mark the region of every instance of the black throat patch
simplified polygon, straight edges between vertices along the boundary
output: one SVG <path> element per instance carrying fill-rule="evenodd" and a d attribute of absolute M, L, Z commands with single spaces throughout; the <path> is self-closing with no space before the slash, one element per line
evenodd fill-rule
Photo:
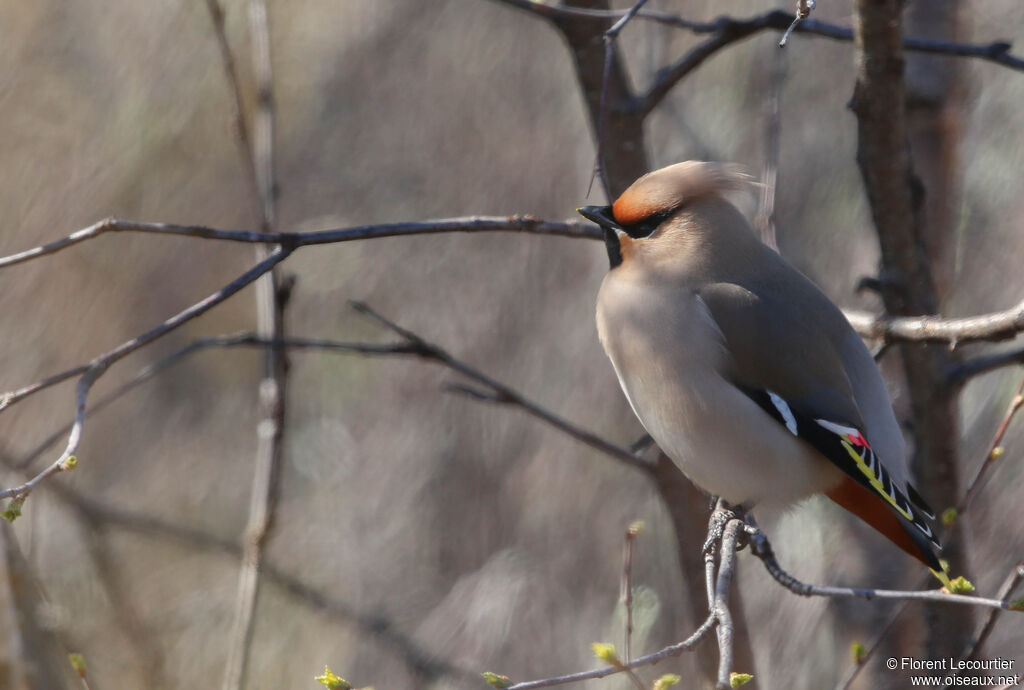
<path fill-rule="evenodd" d="M 619 239 L 615 231 L 607 227 L 603 227 L 604 240 L 610 263 L 610 269 L 614 269 L 621 264 L 623 260 L 620 247 Z"/>

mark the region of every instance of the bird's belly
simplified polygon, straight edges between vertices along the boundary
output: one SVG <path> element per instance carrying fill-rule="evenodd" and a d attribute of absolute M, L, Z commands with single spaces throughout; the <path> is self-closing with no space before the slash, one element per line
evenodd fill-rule
<path fill-rule="evenodd" d="M 672 297 L 674 319 L 646 307 L 657 302 L 645 294 L 642 300 L 630 300 L 628 312 L 618 314 L 616 330 L 609 329 L 608 314 L 599 309 L 598 324 L 602 342 L 614 366 L 618 379 L 637 417 L 658 445 L 698 487 L 735 504 L 786 504 L 833 487 L 842 478 L 837 468 L 780 424 L 726 378 L 729 360 L 721 334 L 700 298 Z"/>
<path fill-rule="evenodd" d="M 815 493 L 826 491 L 838 482 L 841 476 L 837 468 L 768 415 L 742 392 L 723 379 L 718 381 L 691 379 L 688 386 L 671 392 L 678 405 L 673 409 L 650 404 L 650 400 L 663 400 L 664 396 L 643 380 L 628 383 L 627 393 L 642 423 L 659 446 L 697 486 L 732 503 L 751 507 L 756 504 L 785 505 Z"/>

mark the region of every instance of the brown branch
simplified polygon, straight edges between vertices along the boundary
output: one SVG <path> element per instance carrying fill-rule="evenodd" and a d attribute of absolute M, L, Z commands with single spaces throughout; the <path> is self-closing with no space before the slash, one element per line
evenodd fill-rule
<path fill-rule="evenodd" d="M 707 588 L 709 615 L 695 633 L 685 641 L 631 661 L 627 658 L 611 666 L 595 670 L 510 685 L 508 690 L 529 690 L 600 678 L 621 673 L 627 674 L 636 685 L 640 683 L 632 671 L 639 667 L 656 663 L 669 656 L 674 656 L 693 648 L 713 627 L 717 629 L 719 656 L 716 689 L 730 689 L 730 675 L 732 671 L 734 632 L 729 604 L 729 590 L 735 573 L 736 555 L 741 534 L 745 534 L 747 529 L 743 521 L 719 500 L 708 523 L 708 534 L 704 550 L 707 567 Z M 628 565 L 631 558 L 630 548 L 633 528 L 627 535 L 623 587 L 628 586 Z"/>
<path fill-rule="evenodd" d="M 808 18 L 815 5 L 815 0 L 799 0 L 794 18 L 792 22 L 785 31 L 778 44 L 780 48 L 785 47 L 790 36 L 800 23 Z"/>
<path fill-rule="evenodd" d="M 860 598 L 868 600 L 878 599 L 908 601 L 920 601 L 971 606 L 1001 610 L 1015 610 L 1010 601 L 957 594 L 951 594 L 941 590 L 913 591 L 871 589 L 809 584 L 802 582 L 781 568 L 765 534 L 758 529 L 753 529 L 749 535 L 753 553 L 760 559 L 771 576 L 784 587 L 798 595 L 807 597 L 818 596 L 837 598 Z M 748 521 L 753 523 L 752 519 L 748 516 Z"/>
<path fill-rule="evenodd" d="M 641 530 L 641 524 L 633 523 L 626 530 L 623 549 L 623 566 L 620 583 L 620 601 L 623 606 L 625 616 L 624 633 L 624 659 L 627 664 L 632 660 L 633 608 L 632 565 L 634 540 Z"/>
<path fill-rule="evenodd" d="M 1024 58 L 1009 54 L 1012 44 L 1004 41 L 996 41 L 985 44 L 975 44 L 908 37 L 903 39 L 903 48 L 908 51 L 951 57 L 968 57 L 989 61 L 1019 71 L 1024 71 Z M 780 10 L 775 10 L 747 20 L 738 20 L 728 17 L 722 17 L 709 22 L 690 20 L 671 13 L 648 10 L 642 10 L 636 14 L 638 19 L 647 20 L 700 34 L 714 33 L 720 30 L 723 22 L 734 22 L 739 23 L 756 21 L 762 24 L 761 30 L 786 31 L 793 22 L 792 15 Z M 574 17 L 612 22 L 622 17 L 627 10 L 607 10 L 578 8 L 566 5 L 555 5 L 539 0 L 496 0 L 504 4 L 516 7 L 550 19 Z M 820 21 L 803 18 L 794 29 L 796 33 L 842 41 L 852 41 L 854 37 L 852 29 Z"/>
<path fill-rule="evenodd" d="M 1014 394 L 992 440 L 989 444 L 983 461 L 969 482 L 963 496 L 956 506 L 954 519 L 958 521 L 968 509 L 976 495 L 975 490 L 980 484 L 1000 454 L 995 450 L 999 447 L 1013 417 L 1024 402 L 1024 398 L 1021 397 L 1024 392 L 1024 377 Z M 908 602 L 904 602 L 895 612 L 867 649 L 861 663 L 853 666 L 837 687 L 838 690 L 846 690 L 857 677 L 867 661 L 878 648 L 881 642 L 907 607 Z M 923 587 L 930 581 L 931 575 L 925 575 L 917 582 L 917 587 Z M 987 619 L 986 628 L 994 623 L 994 614 L 999 612 L 994 610 Z M 996 596 L 1000 599 L 1006 599 L 1009 595 L 1003 587 Z M 976 638 L 973 644 L 976 649 L 984 640 Z M 982 632 L 987 637 L 984 627 Z"/>
<path fill-rule="evenodd" d="M 958 517 L 969 506 L 975 495 L 976 489 L 981 485 L 981 481 L 993 464 L 1002 454 L 1000 445 L 1015 415 L 1024 404 L 1024 377 L 1023 377 L 1010 401 L 995 434 L 988 447 L 983 461 L 969 482 L 967 490 L 955 509 Z"/>
<path fill-rule="evenodd" d="M 958 364 L 948 375 L 948 383 L 953 386 L 963 385 L 970 378 L 1005 367 L 1024 363 L 1024 346 L 1006 351 L 990 354 L 982 355 Z"/>
<path fill-rule="evenodd" d="M 70 469 L 73 465 L 68 462 L 74 455 L 80 442 L 85 419 L 87 399 L 93 383 L 113 364 L 127 355 L 156 340 L 214 307 L 257 279 L 286 258 L 292 251 L 288 249 L 281 248 L 272 253 L 269 257 L 221 289 L 166 320 L 161 324 L 99 356 L 86 365 L 76 367 L 68 371 L 79 372 L 83 370 L 77 387 L 75 421 L 69 433 L 67 446 L 58 459 L 31 479 L 20 485 L 0 491 L 0 498 L 12 497 L 17 501 L 23 501 L 40 482 L 62 470 Z M 9 393 L 0 404 L 0 410 L 29 395 L 25 393 L 16 398 Z M 33 388 L 33 392 L 43 389 L 37 386 Z M 53 380 L 59 377 L 52 377 L 47 380 Z"/>
<path fill-rule="evenodd" d="M 1000 612 L 999 610 L 991 610 L 978 634 L 971 642 L 960 658 L 961 662 L 973 659 L 989 637 L 994 627 Z M 1013 568 L 998 591 L 997 596 L 1002 599 L 1008 599 L 1016 588 L 1024 579 L 1024 562 L 1018 562 Z"/>
<path fill-rule="evenodd" d="M 714 592 L 714 603 L 712 611 L 718 621 L 717 632 L 719 651 L 719 667 L 716 687 L 720 690 L 727 690 L 731 687 L 730 676 L 733 669 L 733 646 L 734 628 L 729 605 L 729 589 L 734 575 L 738 537 L 743 525 L 742 521 L 734 517 L 726 523 L 721 539 L 720 557 Z"/>
<path fill-rule="evenodd" d="M 322 339 L 290 337 L 280 340 L 266 339 L 252 333 L 242 333 L 204 338 L 195 341 L 155 363 L 144 368 L 124 384 L 87 409 L 92 412 L 107 406 L 119 397 L 168 367 L 201 350 L 216 347 L 250 347 L 265 348 L 273 346 L 291 350 L 318 350 L 374 356 L 413 356 L 437 362 L 486 387 L 488 391 L 487 401 L 515 406 L 575 439 L 625 464 L 649 473 L 652 467 L 639 456 L 575 425 L 531 401 L 513 389 L 457 359 L 441 348 L 396 325 L 361 304 L 366 314 L 372 313 L 403 337 L 403 342 L 387 344 L 373 344 Z M 17 467 L 23 467 L 71 429 L 66 426 L 34 450 L 32 455 L 19 461 Z M 0 497 L 12 495 L 16 488 L 0 492 Z"/>
<path fill-rule="evenodd" d="M 1024 329 L 1024 300 L 1010 309 L 977 316 L 961 318 L 945 318 L 937 316 L 891 317 L 876 317 L 865 312 L 846 312 L 847 318 L 856 331 L 863 337 L 882 340 L 888 342 L 918 342 L 958 344 L 980 340 L 993 341 L 1011 338 Z"/>
<path fill-rule="evenodd" d="M 358 311 L 376 321 L 402 338 L 405 345 L 414 348 L 413 354 L 439 363 L 486 387 L 493 395 L 482 399 L 492 402 L 517 406 L 529 414 L 566 433 L 577 440 L 630 466 L 650 473 L 651 465 L 638 456 L 568 422 L 537 405 L 509 387 L 457 359 L 441 348 L 393 322 L 363 303 L 353 302 L 352 306 Z M 462 388 L 454 390 L 465 392 Z"/>
<path fill-rule="evenodd" d="M 518 683 L 508 686 L 506 690 L 532 690 L 588 680 L 602 678 L 629 670 L 655 664 L 663 660 L 693 649 L 716 626 L 716 618 L 712 615 L 707 617 L 691 636 L 681 642 L 671 645 L 651 654 L 640 657 L 628 664 L 623 664 L 619 666 L 610 666 L 599 669 L 533 681 Z"/>
<path fill-rule="evenodd" d="M 134 222 L 107 218 L 56 241 L 21 252 L 0 258 L 0 269 L 58 252 L 69 247 L 111 232 L 131 232 L 257 244 L 281 245 L 294 249 L 299 247 L 389 237 L 460 232 L 508 232 L 590 239 L 602 239 L 601 230 L 592 224 L 570 219 L 563 222 L 545 220 L 529 215 L 473 216 L 459 218 L 360 226 L 303 233 L 257 232 L 251 231 L 218 229 L 205 226 Z"/>
<path fill-rule="evenodd" d="M 243 537 L 243 548 L 232 627 L 222 686 L 225 690 L 240 690 L 244 685 L 255 620 L 255 610 L 264 545 L 273 526 L 278 496 L 286 417 L 288 366 L 284 351 L 275 345 L 265 349 L 264 372 L 258 388 L 260 417 L 257 427 L 257 449 L 254 463 L 249 514 Z M 274 125 L 273 96 L 273 79 L 266 5 L 262 0 L 252 0 L 249 6 L 253 69 L 256 76 L 258 96 L 251 145 L 246 131 L 241 88 L 224 28 L 222 14 L 214 13 L 213 5 L 217 0 L 208 0 L 230 87 L 234 94 L 237 121 L 240 126 L 241 149 L 254 187 L 261 232 L 265 234 L 275 231 L 276 201 L 273 149 Z M 285 336 L 284 317 L 287 295 L 279 288 L 283 279 L 275 268 L 256 283 L 257 333 L 275 341 Z M 264 260 L 273 249 L 269 245 L 257 244 L 255 250 L 257 260 Z"/>
<path fill-rule="evenodd" d="M 699 34 L 712 34 L 712 36 L 696 46 L 671 65 L 661 70 L 649 90 L 632 104 L 633 109 L 646 114 L 657 106 L 678 82 L 720 49 L 765 30 L 786 31 L 793 22 L 792 16 L 780 9 L 746 19 L 740 19 L 724 16 L 713 21 L 704 23 L 682 20 L 676 25 Z M 1024 59 L 1010 54 L 1011 43 L 995 42 L 988 44 L 970 44 L 913 38 L 904 38 L 901 46 L 906 50 L 937 55 L 975 58 L 995 63 L 1019 71 L 1024 71 Z M 804 19 L 794 28 L 794 32 L 843 41 L 853 41 L 854 33 L 851 29 L 815 20 Z M 641 11 L 639 17 L 653 19 Z M 659 20 L 669 24 L 663 16 Z"/>
<path fill-rule="evenodd" d="M 609 92 L 614 68 L 617 64 L 616 43 L 618 36 L 628 23 L 641 9 L 648 0 L 637 0 L 634 5 L 603 34 L 604 52 L 604 62 L 597 119 L 596 152 L 593 176 L 601 176 L 606 195 L 609 199 L 619 192 L 613 192 L 606 177 L 606 168 L 604 161 L 606 120 L 608 116 Z M 620 84 L 618 90 L 622 101 L 632 100 L 632 96 L 622 77 L 619 77 Z"/>
<path fill-rule="evenodd" d="M 857 76 L 851 105 L 857 120 L 857 157 L 879 243 L 882 300 L 888 315 L 916 319 L 924 335 L 934 335 L 930 330 L 936 323 L 939 301 L 932 263 L 927 248 L 928 241 L 937 246 L 943 238 L 929 232 L 925 222 L 923 185 L 914 172 L 909 148 L 902 27 L 902 0 L 858 0 L 855 4 Z M 960 495 L 959 464 L 959 416 L 956 391 L 947 385 L 948 373 L 956 366 L 957 358 L 949 348 L 933 345 L 900 348 L 916 441 L 912 467 L 921 490 L 933 503 L 952 506 Z M 964 643 L 970 613 L 965 609 L 942 609 L 929 612 L 925 649 L 930 659 L 954 656 Z M 948 530 L 944 555 L 957 571 L 965 568 L 964 545 L 958 534 L 963 528 L 956 522 Z M 961 322 L 952 341 L 981 335 Z M 993 325 L 987 324 L 981 331 L 991 334 Z"/>

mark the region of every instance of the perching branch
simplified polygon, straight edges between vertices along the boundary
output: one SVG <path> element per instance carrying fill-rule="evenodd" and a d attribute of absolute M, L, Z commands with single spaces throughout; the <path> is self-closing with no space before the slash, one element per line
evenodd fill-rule
<path fill-rule="evenodd" d="M 1024 378 L 1022 378 L 993 437 L 988 446 L 983 460 L 967 485 L 964 495 L 957 504 L 954 513 L 953 520 L 960 520 L 965 512 L 969 509 L 976 495 L 975 490 L 982 485 L 984 479 L 996 460 L 1002 455 L 1001 443 L 1017 410 L 1024 404 L 1024 400 L 1021 396 L 1024 391 Z M 850 687 L 865 665 L 878 648 L 880 644 L 906 609 L 909 602 L 905 601 L 894 611 L 884 627 L 880 630 L 871 644 L 867 646 L 865 655 L 858 664 L 854 664 L 837 686 L 837 690 L 845 690 Z M 994 622 L 998 609 L 990 612 L 982 632 L 987 637 L 987 630 Z M 1008 590 L 1000 588 L 997 598 L 1003 600 L 1007 599 L 1012 591 L 1012 587 Z M 930 575 L 925 574 L 915 587 L 924 587 L 930 580 Z M 983 639 L 975 638 L 974 644 L 975 648 L 980 645 Z"/>
<path fill-rule="evenodd" d="M 114 219 L 106 219 L 54 242 L 0 258 L 0 269 L 58 252 L 71 246 L 111 232 L 134 232 L 246 243 L 280 244 L 293 249 L 300 247 L 388 237 L 459 232 L 510 232 L 596 240 L 604 240 L 601 231 L 592 224 L 575 220 L 551 221 L 529 216 L 479 216 L 427 221 L 360 226 L 302 233 L 261 233 L 252 231 L 220 229 L 205 226 L 134 222 Z M 845 311 L 849 322 L 862 337 L 892 342 L 935 342 L 956 344 L 982 340 L 989 341 L 1010 338 L 1024 330 L 1024 301 L 1010 309 L 971 317 L 949 318 L 934 316 L 906 317 L 880 317 L 861 311 Z M 44 388 L 82 373 L 78 370 L 65 372 L 50 383 L 40 382 Z"/>
<path fill-rule="evenodd" d="M 973 659 L 984 644 L 993 630 L 1000 611 L 994 609 L 989 612 L 983 625 L 977 636 L 970 642 L 966 650 L 961 656 L 961 660 L 968 660 Z M 1020 583 L 1024 581 L 1024 561 L 1017 563 L 1013 568 L 998 591 L 997 596 L 1002 599 L 1008 599 Z"/>
<path fill-rule="evenodd" d="M 820 596 L 838 598 L 882 599 L 908 601 L 921 601 L 974 606 L 999 610 L 1016 610 L 1009 601 L 957 594 L 948 593 L 942 590 L 914 591 L 885 590 L 809 584 L 802 582 L 780 567 L 767 537 L 758 529 L 754 529 L 750 536 L 752 551 L 762 562 L 769 574 L 784 587 L 801 596 Z M 748 514 L 748 522 L 757 527 L 752 518 Z"/>

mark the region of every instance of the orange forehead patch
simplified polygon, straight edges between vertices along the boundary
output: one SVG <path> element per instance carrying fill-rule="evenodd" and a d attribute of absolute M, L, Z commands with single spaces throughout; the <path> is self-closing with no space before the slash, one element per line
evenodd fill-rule
<path fill-rule="evenodd" d="M 656 211 L 648 199 L 643 198 L 636 194 L 630 194 L 630 190 L 628 190 L 615 201 L 612 207 L 612 213 L 615 220 L 622 225 L 631 225 L 647 218 Z"/>

